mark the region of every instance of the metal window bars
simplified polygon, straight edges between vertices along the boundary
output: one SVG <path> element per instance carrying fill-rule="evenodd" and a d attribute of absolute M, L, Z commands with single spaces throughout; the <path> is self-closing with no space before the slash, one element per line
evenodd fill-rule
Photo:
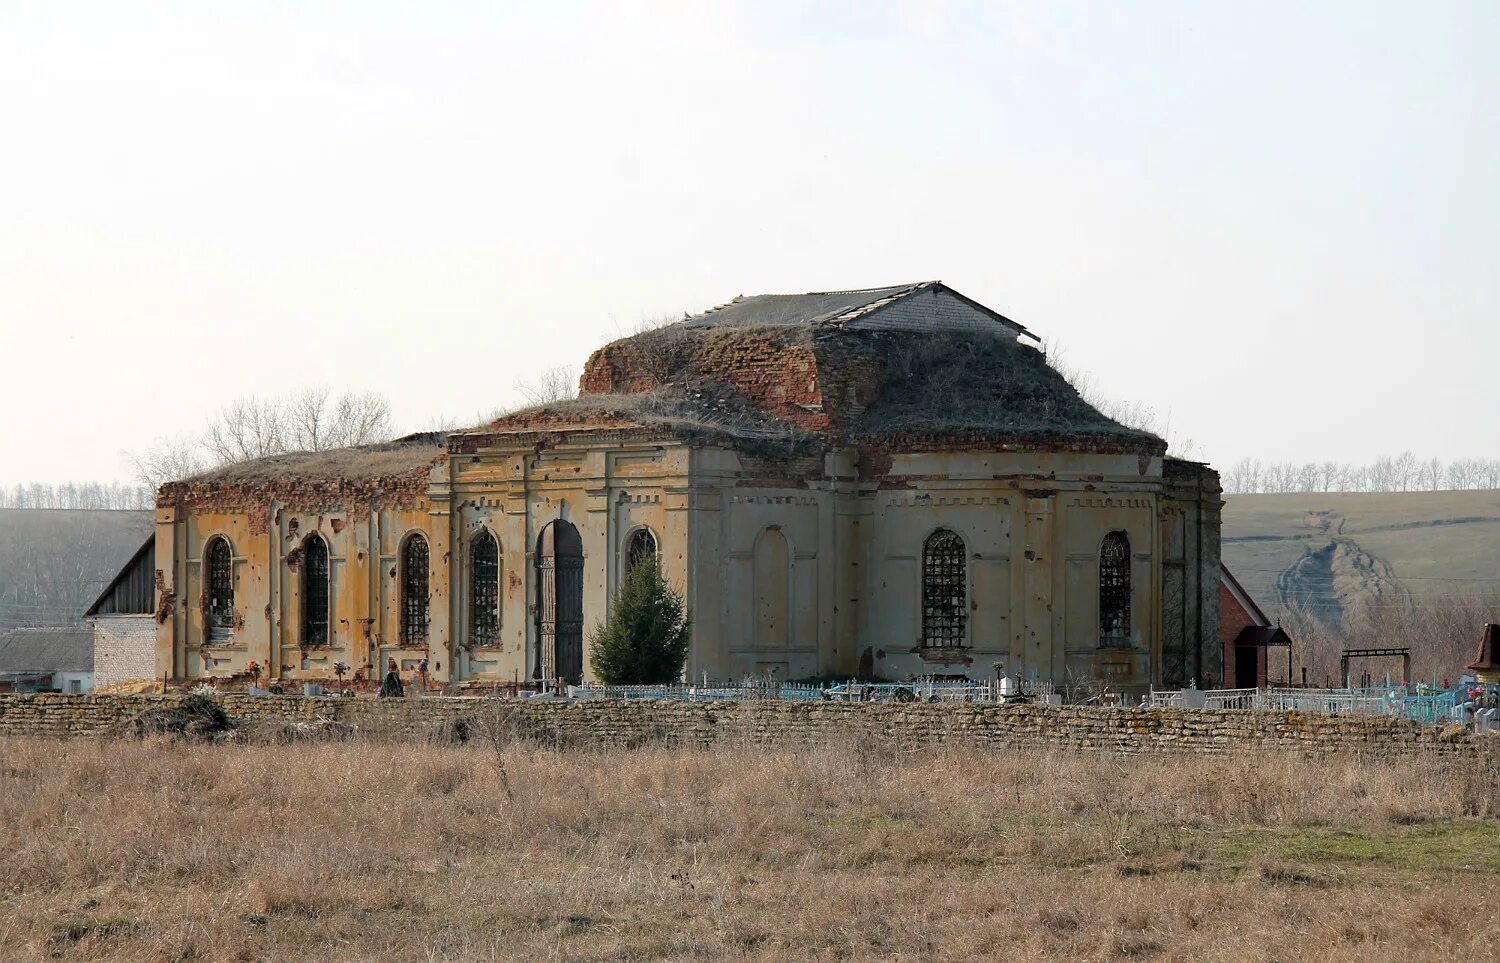
<path fill-rule="evenodd" d="M 205 599 L 205 621 L 208 643 L 213 644 L 224 644 L 230 642 L 234 628 L 234 598 L 232 553 L 227 539 L 219 535 L 209 542 L 206 561 L 207 592 Z"/>
<path fill-rule="evenodd" d="M 927 538 L 923 548 L 922 589 L 922 644 L 929 647 L 954 648 L 964 646 L 967 610 L 965 545 L 961 537 L 948 529 L 938 529 Z"/>
<path fill-rule="evenodd" d="M 1125 532 L 1117 531 L 1108 534 L 1100 547 L 1099 590 L 1100 647 L 1128 647 L 1131 643 L 1131 595 L 1130 542 Z"/>
<path fill-rule="evenodd" d="M 302 603 L 302 626 L 301 641 L 303 647 L 320 647 L 330 644 L 330 574 L 328 544 L 319 536 L 314 534 L 306 541 L 303 562 Z"/>
<path fill-rule="evenodd" d="M 402 555 L 401 641 L 405 647 L 422 647 L 427 643 L 429 616 L 429 549 L 427 541 L 422 535 L 417 534 L 410 537 L 405 544 Z"/>

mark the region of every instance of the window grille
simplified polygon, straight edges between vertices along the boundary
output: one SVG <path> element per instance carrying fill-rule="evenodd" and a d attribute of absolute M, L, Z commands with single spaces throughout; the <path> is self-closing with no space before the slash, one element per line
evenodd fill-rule
<path fill-rule="evenodd" d="M 471 551 L 471 592 L 470 645 L 488 647 L 498 645 L 499 633 L 498 591 L 499 587 L 499 554 L 498 543 L 492 532 L 485 530 L 473 541 Z"/>
<path fill-rule="evenodd" d="M 1099 587 L 1100 641 L 1101 647 L 1130 647 L 1131 599 L 1130 543 L 1126 532 L 1116 531 L 1106 535 L 1100 550 Z"/>
<path fill-rule="evenodd" d="M 965 545 L 961 537 L 949 530 L 939 529 L 931 534 L 924 543 L 922 598 L 923 613 L 922 644 L 929 647 L 953 648 L 964 646 L 967 614 Z"/>
<path fill-rule="evenodd" d="M 414 534 L 406 541 L 402 555 L 402 613 L 401 636 L 403 645 L 409 647 L 422 647 L 427 643 L 429 612 L 429 549 L 427 541 L 421 534 Z"/>
<path fill-rule="evenodd" d="M 642 528 L 636 530 L 631 536 L 627 550 L 625 571 L 627 575 L 638 561 L 645 558 L 656 559 L 657 553 L 657 544 L 655 536 L 649 529 Z"/>
<path fill-rule="evenodd" d="M 330 602 L 329 555 L 327 543 L 315 533 L 306 540 L 303 563 L 302 606 L 302 646 L 307 647 L 324 646 L 330 643 Z"/>
<path fill-rule="evenodd" d="M 220 535 L 209 542 L 206 561 L 206 575 L 207 585 L 205 619 L 207 639 L 211 645 L 230 642 L 234 627 L 234 600 L 232 554 L 228 541 Z"/>

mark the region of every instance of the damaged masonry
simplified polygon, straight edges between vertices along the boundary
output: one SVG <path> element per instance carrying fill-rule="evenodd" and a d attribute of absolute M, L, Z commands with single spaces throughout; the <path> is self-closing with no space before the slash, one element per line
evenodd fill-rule
<path fill-rule="evenodd" d="M 575 399 L 518 412 L 464 432 L 414 435 L 386 444 L 249 461 L 161 486 L 152 555 L 153 597 L 142 616 L 153 628 L 155 679 L 251 678 L 252 666 L 263 682 L 333 681 L 341 664 L 359 680 L 378 680 L 389 660 L 443 682 L 591 678 L 584 628 L 602 620 L 625 567 L 642 552 L 654 552 L 693 613 L 690 678 L 811 677 L 870 671 L 889 678 L 941 675 L 992 678 L 996 662 L 1018 677 L 1050 681 L 1106 679 L 1125 692 L 1223 676 L 1218 627 L 1219 481 L 1207 466 L 1166 457 L 1162 439 L 1112 422 L 1088 405 L 1046 361 L 1025 328 L 936 281 L 860 291 L 743 297 L 670 326 L 616 341 L 593 352 Z"/>

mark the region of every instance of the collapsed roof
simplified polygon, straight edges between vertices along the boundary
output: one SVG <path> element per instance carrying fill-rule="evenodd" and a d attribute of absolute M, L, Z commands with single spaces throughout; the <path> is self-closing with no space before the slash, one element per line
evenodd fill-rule
<path fill-rule="evenodd" d="M 426 488 L 430 470 L 448 457 L 447 433 L 425 431 L 383 443 L 321 451 L 281 453 L 224 465 L 186 478 L 165 483 L 158 494 L 158 503 L 179 503 L 191 506 L 247 507 L 264 504 L 266 498 L 278 498 L 298 510 L 318 510 L 367 505 L 377 497 L 396 503 L 412 503 Z"/>
<path fill-rule="evenodd" d="M 418 433 L 387 443 L 326 451 L 279 454 L 227 465 L 163 486 L 163 498 L 222 504 L 225 495 L 240 492 L 249 504 L 270 493 L 305 506 L 368 503 L 373 497 L 415 496 L 450 451 L 469 451 L 508 436 L 585 431 L 647 432 L 780 454 L 806 453 L 828 445 L 872 444 L 909 449 L 928 447 L 1058 447 L 1162 454 L 1166 444 L 1155 435 L 1119 424 L 1089 405 L 1026 339 L 1036 340 L 1025 327 L 936 281 L 846 291 L 741 297 L 668 326 L 611 342 L 589 357 L 576 398 L 521 410 L 464 433 Z"/>
<path fill-rule="evenodd" d="M 213 482 L 226 483 L 271 481 L 280 478 L 320 478 L 359 481 L 394 477 L 428 467 L 445 456 L 447 435 L 440 432 L 423 432 L 382 443 L 326 450 L 281 453 L 223 465 L 188 477 L 183 482 Z"/>
<path fill-rule="evenodd" d="M 508 415 L 468 434 L 473 443 L 494 435 L 600 429 L 654 429 L 680 436 L 748 445 L 877 443 L 897 447 L 956 445 L 1050 447 L 1061 443 L 1160 454 L 1166 446 L 1157 436 L 1119 424 L 1089 405 L 1037 349 L 1020 341 L 1025 328 L 935 282 L 845 292 L 744 297 L 671 325 L 618 340 L 594 352 L 585 367 L 578 398 L 541 405 Z"/>

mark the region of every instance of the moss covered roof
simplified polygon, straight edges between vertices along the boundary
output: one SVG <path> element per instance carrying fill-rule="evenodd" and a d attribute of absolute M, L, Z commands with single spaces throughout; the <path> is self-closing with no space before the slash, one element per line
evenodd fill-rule
<path fill-rule="evenodd" d="M 427 468 L 444 458 L 447 451 L 447 434 L 438 432 L 424 432 L 383 443 L 321 451 L 295 452 L 262 457 L 221 466 L 181 480 L 179 484 L 217 483 L 223 485 L 247 485 L 287 479 L 322 479 L 361 482 L 401 476 Z"/>
<path fill-rule="evenodd" d="M 584 374 L 582 396 L 509 414 L 478 431 L 493 433 L 641 428 L 667 431 L 682 437 L 759 444 L 874 442 L 905 446 L 921 443 L 1050 445 L 1090 443 L 1101 447 L 1160 452 L 1166 447 L 1159 437 L 1115 422 L 1087 403 L 1040 351 L 1003 334 L 855 330 L 803 325 L 742 325 L 706 327 L 682 323 L 617 341 L 594 353 Z"/>

